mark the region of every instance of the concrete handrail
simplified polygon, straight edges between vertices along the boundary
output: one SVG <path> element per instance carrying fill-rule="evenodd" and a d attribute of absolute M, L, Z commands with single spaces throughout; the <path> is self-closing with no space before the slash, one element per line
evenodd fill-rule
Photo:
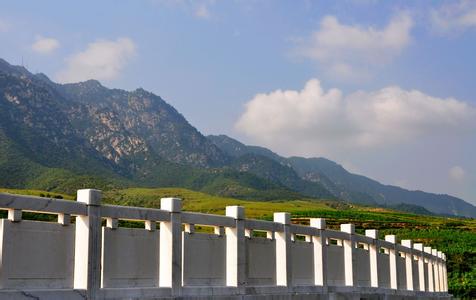
<path fill-rule="evenodd" d="M 225 216 L 188 212 L 182 212 L 180 198 L 161 198 L 161 209 L 105 205 L 101 205 L 101 192 L 96 190 L 78 190 L 78 201 L 74 201 L 0 193 L 0 209 L 8 209 L 8 220 L 2 220 L 0 234 L 15 239 L 8 230 L 24 230 L 14 224 L 22 224 L 22 211 L 28 211 L 57 214 L 60 227 L 48 228 L 45 232 L 56 230 L 66 236 L 74 232 L 74 251 L 66 250 L 66 257 L 72 256 L 74 260 L 71 277 L 72 283 L 70 288 L 80 291 L 89 299 L 115 298 L 111 295 L 119 295 L 118 289 L 111 289 L 105 279 L 110 272 L 108 255 L 113 255 L 119 249 L 110 248 L 111 239 L 120 238 L 114 244 L 126 239 L 137 242 L 148 240 L 144 251 L 151 245 L 159 255 L 156 259 L 157 270 L 155 287 L 132 288 L 140 282 L 133 278 L 121 288 L 128 297 L 149 295 L 153 297 L 180 297 L 195 293 L 203 295 L 223 295 L 268 294 L 273 293 L 290 295 L 302 293 L 327 293 L 337 288 L 351 287 L 362 293 L 388 293 L 412 296 L 447 297 L 446 255 L 440 251 L 404 239 L 399 245 L 395 235 L 387 235 L 384 240 L 378 240 L 378 230 L 367 230 L 365 235 L 356 234 L 354 224 L 342 224 L 340 231 L 326 229 L 325 219 L 311 218 L 310 226 L 291 224 L 290 213 L 275 213 L 273 221 L 245 219 L 245 208 L 237 206 L 227 206 Z M 190 275 L 192 264 L 204 264 L 189 254 L 191 245 L 211 247 L 209 255 L 223 256 L 223 269 L 215 269 L 204 272 L 216 272 L 200 281 L 198 275 Z M 273 285 L 259 288 L 252 284 L 252 255 L 259 255 L 258 247 L 272 251 L 269 257 L 259 257 L 271 263 L 271 275 Z M 118 220 L 145 221 L 145 231 L 125 231 L 118 226 Z M 4 239 L 0 247 L 0 274 L 9 259 L 16 259 L 7 251 L 2 251 L 10 241 Z M 215 227 L 215 235 L 194 234 L 194 224 Z M 297 275 L 301 270 L 294 270 L 302 260 L 297 253 L 312 259 L 305 266 L 312 274 Z M 13 283 L 4 275 L 0 280 L 0 299 Z M 362 286 L 360 273 L 362 267 L 368 269 L 367 285 Z M 253 230 L 267 232 L 267 239 L 260 240 L 251 234 Z M 44 221 L 25 224 L 42 232 Z M 210 286 L 195 287 L 187 286 L 209 281 Z M 71 215 L 76 216 L 76 222 L 67 229 Z M 340 274 L 330 264 L 342 264 Z M 25 279 L 20 288 L 29 289 L 29 281 Z M 148 251 L 146 255 L 152 259 L 156 253 Z M 205 253 L 202 259 L 215 259 Z M 103 218 L 107 220 L 105 228 L 101 226 Z M 160 230 L 156 230 L 156 222 L 160 222 Z M 106 253 L 104 249 L 111 249 L 114 253 Z M 69 284 L 61 283 L 66 290 Z M 44 290 L 38 293 L 46 295 Z M 384 269 L 389 271 L 382 275 Z M 47 279 L 44 284 L 49 287 Z"/>

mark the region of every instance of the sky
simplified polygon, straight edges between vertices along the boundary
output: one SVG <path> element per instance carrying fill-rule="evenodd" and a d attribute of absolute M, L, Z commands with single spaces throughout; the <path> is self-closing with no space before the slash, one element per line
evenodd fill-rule
<path fill-rule="evenodd" d="M 140 87 L 158 94 L 185 116 L 202 134 L 226 134 L 248 144 L 264 146 L 284 156 L 326 157 L 341 164 L 350 171 L 368 176 L 387 184 L 398 185 L 408 189 L 455 195 L 476 205 L 476 1 L 406 1 L 344 0 L 340 1 L 202 0 L 45 1 L 0 0 L 0 57 L 14 64 L 22 64 L 33 72 L 42 72 L 57 82 L 76 82 L 94 78 L 108 87 L 132 90 Z"/>

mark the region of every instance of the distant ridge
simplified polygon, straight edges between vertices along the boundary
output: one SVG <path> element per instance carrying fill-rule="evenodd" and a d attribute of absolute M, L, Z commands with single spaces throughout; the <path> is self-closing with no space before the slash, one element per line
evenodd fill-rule
<path fill-rule="evenodd" d="M 324 158 L 281 157 L 267 148 L 245 145 L 225 135 L 212 135 L 207 137 L 221 149 L 234 157 L 240 157 L 251 154 L 264 156 L 290 168 L 296 172 L 301 178 L 307 182 L 319 183 L 324 187 L 336 198 L 355 203 L 403 208 L 411 211 L 423 213 L 427 211 L 437 214 L 446 215 L 457 215 L 476 218 L 476 207 L 458 198 L 447 195 L 441 195 L 417 191 L 410 191 L 396 186 L 386 185 L 380 183 L 367 177 L 350 173 L 337 163 Z"/>

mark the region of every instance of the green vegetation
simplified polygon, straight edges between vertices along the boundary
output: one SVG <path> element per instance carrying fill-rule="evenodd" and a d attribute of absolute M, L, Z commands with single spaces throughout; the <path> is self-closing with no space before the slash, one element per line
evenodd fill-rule
<path fill-rule="evenodd" d="M 25 189 L 14 189 L 0 188 L 0 193 L 6 193 L 15 194 L 26 195 L 43 197 L 60 199 L 73 200 L 75 199 L 75 196 L 73 196 L 66 194 L 50 192 L 45 191 L 41 190 Z"/>
<path fill-rule="evenodd" d="M 179 197 L 183 199 L 183 210 L 217 214 L 224 214 L 226 205 L 240 205 L 246 207 L 246 214 L 248 218 L 271 219 L 273 212 L 286 211 L 292 214 L 294 222 L 307 224 L 309 217 L 323 217 L 327 219 L 328 227 L 337 229 L 340 223 L 354 223 L 358 232 L 362 234 L 365 229 L 379 229 L 381 238 L 387 234 L 396 234 L 399 239 L 411 239 L 415 242 L 420 242 L 443 251 L 447 254 L 448 275 L 450 292 L 455 296 L 465 299 L 470 299 L 476 296 L 476 220 L 461 218 L 414 214 L 387 208 L 378 208 L 355 205 L 336 201 L 322 201 L 305 199 L 301 200 L 284 200 L 263 202 L 215 196 L 180 188 L 159 188 L 155 189 L 139 188 L 123 189 L 105 191 L 103 203 L 156 208 L 160 208 L 160 197 Z M 0 189 L 0 192 L 4 192 L 71 199 L 75 196 L 35 190 L 22 190 Z"/>

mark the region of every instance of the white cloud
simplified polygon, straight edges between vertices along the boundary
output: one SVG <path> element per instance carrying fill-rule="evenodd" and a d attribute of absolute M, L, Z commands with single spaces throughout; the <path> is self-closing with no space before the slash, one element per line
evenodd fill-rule
<path fill-rule="evenodd" d="M 57 79 L 62 82 L 73 82 L 84 81 L 89 79 L 106 80 L 111 80 L 117 78 L 122 70 L 134 55 L 136 50 L 136 46 L 132 40 L 128 38 L 119 38 L 116 40 L 100 40 L 89 44 L 85 50 L 75 54 L 68 58 L 66 68 L 57 74 Z"/>
<path fill-rule="evenodd" d="M 56 50 L 60 45 L 59 41 L 57 39 L 38 36 L 35 41 L 32 45 L 32 50 L 35 52 L 42 54 L 49 54 Z"/>
<path fill-rule="evenodd" d="M 433 9 L 431 13 L 431 18 L 432 24 L 436 30 L 442 33 L 447 33 L 456 30 L 462 30 L 472 28 L 476 28 L 476 1 L 468 0 L 464 0 L 460 1 L 455 1 L 448 4 L 443 5 L 437 9 Z"/>
<path fill-rule="evenodd" d="M 210 13 L 208 7 L 204 4 L 206 3 L 201 3 L 195 11 L 195 16 L 199 18 L 205 19 L 209 19 L 210 17 Z"/>
<path fill-rule="evenodd" d="M 436 136 L 447 135 L 469 131 L 476 126 L 476 108 L 464 102 L 449 98 L 445 99 L 433 97 L 416 90 L 407 91 L 395 86 L 385 88 L 371 92 L 360 91 L 345 96 L 339 89 L 324 90 L 317 79 L 310 79 L 301 91 L 291 90 L 279 90 L 266 94 L 257 94 L 247 104 L 244 112 L 235 125 L 237 130 L 251 138 L 256 142 L 290 155 L 332 155 L 336 151 L 353 151 L 391 147 L 403 143 L 410 142 L 420 137 L 431 135 Z"/>
<path fill-rule="evenodd" d="M 465 180 L 466 174 L 465 170 L 460 166 L 452 166 L 454 167 L 450 168 L 448 175 L 451 180 L 457 182 L 461 182 Z"/>
<path fill-rule="evenodd" d="M 406 13 L 400 13 L 392 18 L 386 27 L 380 29 L 371 26 L 365 27 L 358 25 L 348 25 L 340 23 L 336 17 L 332 16 L 327 16 L 322 19 L 319 29 L 313 33 L 309 39 L 297 48 L 297 53 L 300 55 L 317 62 L 327 67 L 329 72 L 338 77 L 352 78 L 359 74 L 361 66 L 379 66 L 389 62 L 406 48 L 411 40 L 411 36 L 410 32 L 413 26 L 413 22 L 410 16 Z"/>

